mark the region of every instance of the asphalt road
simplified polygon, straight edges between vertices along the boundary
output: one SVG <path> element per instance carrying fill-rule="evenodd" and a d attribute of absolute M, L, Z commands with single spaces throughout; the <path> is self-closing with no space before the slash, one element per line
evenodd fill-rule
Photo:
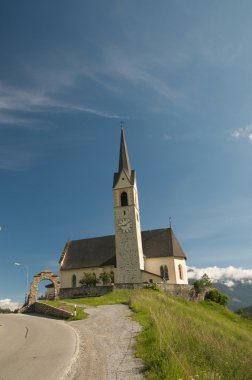
<path fill-rule="evenodd" d="M 63 321 L 41 317 L 17 314 L 0 314 L 0 380 L 60 380 L 64 378 L 78 354 L 78 337 L 73 328 L 68 324 Z"/>

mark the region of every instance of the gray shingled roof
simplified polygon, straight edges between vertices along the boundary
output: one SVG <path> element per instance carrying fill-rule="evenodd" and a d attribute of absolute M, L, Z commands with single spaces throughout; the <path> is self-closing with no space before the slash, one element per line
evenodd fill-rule
<path fill-rule="evenodd" d="M 115 236 L 113 235 L 107 236 L 71 241 L 66 244 L 60 260 L 61 270 L 94 267 L 101 267 L 109 265 L 113 265 L 116 266 L 115 245 Z M 171 228 L 167 228 L 165 229 L 161 229 L 146 231 L 142 231 L 142 238 L 143 252 L 146 258 L 150 258 L 170 256 L 187 259 L 182 249 Z"/>

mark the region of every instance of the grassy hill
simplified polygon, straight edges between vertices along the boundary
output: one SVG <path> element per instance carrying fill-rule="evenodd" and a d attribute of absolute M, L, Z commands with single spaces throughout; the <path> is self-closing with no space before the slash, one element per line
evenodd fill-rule
<path fill-rule="evenodd" d="M 143 358 L 147 365 L 148 378 L 153 380 L 162 379 L 212 379 L 239 380 L 252 379 L 252 323 L 244 320 L 223 307 L 216 304 L 204 302 L 200 304 L 196 304 L 172 298 L 162 293 L 148 292 L 133 292 L 131 302 L 133 309 L 136 313 L 134 317 L 144 325 L 144 330 L 138 339 L 137 347 L 137 354 Z"/>
<path fill-rule="evenodd" d="M 252 380 L 252 321 L 244 319 L 221 306 L 213 303 L 205 302 L 197 304 L 174 298 L 158 291 L 150 290 L 118 290 L 105 296 L 96 298 L 87 298 L 76 300 L 66 300 L 70 302 L 95 306 L 101 304 L 124 303 L 129 304 L 134 312 L 133 316 L 143 327 L 142 333 L 138 336 L 136 346 L 136 355 L 144 359 L 146 366 L 146 377 L 150 380 L 197 380 Z"/>

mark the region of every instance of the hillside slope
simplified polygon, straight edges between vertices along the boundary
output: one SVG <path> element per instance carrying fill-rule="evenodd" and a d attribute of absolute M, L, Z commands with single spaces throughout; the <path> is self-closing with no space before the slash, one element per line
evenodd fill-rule
<path fill-rule="evenodd" d="M 105 305 L 119 303 L 128 304 L 134 312 L 133 317 L 144 327 L 137 339 L 136 354 L 144 360 L 146 367 L 145 373 L 148 380 L 252 380 L 252 320 L 247 320 L 217 304 L 205 302 L 198 304 L 171 297 L 162 292 L 149 289 L 141 290 L 128 290 L 116 290 L 102 297 L 67 300 L 65 302 L 89 306 Z"/>
<path fill-rule="evenodd" d="M 144 326 L 144 330 L 138 338 L 136 350 L 138 355 L 144 359 L 147 367 L 146 374 L 148 379 L 155 380 L 201 379 L 252 380 L 252 323 L 241 318 L 223 307 L 216 304 L 205 302 L 198 304 L 173 298 L 163 293 L 151 290 L 132 291 L 130 298 L 130 305 L 135 313 L 135 318 Z"/>

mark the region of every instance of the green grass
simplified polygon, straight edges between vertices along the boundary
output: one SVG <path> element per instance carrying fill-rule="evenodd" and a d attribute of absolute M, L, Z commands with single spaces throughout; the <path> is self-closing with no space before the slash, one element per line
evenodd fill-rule
<path fill-rule="evenodd" d="M 136 352 L 139 357 L 143 358 L 146 364 L 146 377 L 151 380 L 206 379 L 241 380 L 252 380 L 252 324 L 219 305 L 205 302 L 198 304 L 173 298 L 163 293 L 147 290 L 132 292 L 130 304 L 134 313 L 134 318 L 144 326 L 143 331 L 137 338 Z"/>
<path fill-rule="evenodd" d="M 135 349 L 137 356 L 142 358 L 146 365 L 145 376 L 150 380 L 193 380 L 252 380 L 252 322 L 237 315 L 217 304 L 208 302 L 197 304 L 168 296 L 160 291 L 147 290 L 118 290 L 101 297 L 76 299 L 72 300 L 52 301 L 57 304 L 67 302 L 79 305 L 94 306 L 119 303 L 128 304 L 133 311 L 133 318 L 139 322 L 143 327 L 141 334 L 137 337 Z"/>
<path fill-rule="evenodd" d="M 70 303 L 72 303 L 78 305 L 78 304 L 88 306 L 93 306 L 93 307 L 101 305 L 123 304 L 127 304 L 129 303 L 129 299 L 132 292 L 132 290 L 124 289 L 120 290 L 114 290 L 114 291 L 103 296 L 97 297 L 90 297 L 74 299 L 66 299 L 63 301 Z"/>

